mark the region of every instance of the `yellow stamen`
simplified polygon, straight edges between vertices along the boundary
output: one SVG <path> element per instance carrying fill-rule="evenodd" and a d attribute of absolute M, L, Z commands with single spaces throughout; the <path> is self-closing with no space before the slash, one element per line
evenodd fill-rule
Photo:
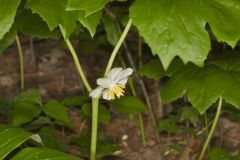
<path fill-rule="evenodd" d="M 122 89 L 125 89 L 125 86 L 121 85 L 117 84 L 119 85 L 116 85 L 108 90 L 107 93 L 107 98 L 110 99 L 115 99 L 115 95 L 116 95 L 118 99 L 119 97 L 124 95 L 125 91 Z"/>

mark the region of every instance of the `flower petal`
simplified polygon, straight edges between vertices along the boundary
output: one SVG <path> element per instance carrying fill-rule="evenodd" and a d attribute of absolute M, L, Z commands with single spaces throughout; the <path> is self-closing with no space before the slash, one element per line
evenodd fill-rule
<path fill-rule="evenodd" d="M 103 99 L 108 100 L 108 94 L 107 96 L 108 89 L 107 89 L 103 91 Z"/>
<path fill-rule="evenodd" d="M 99 97 L 102 93 L 104 88 L 100 87 L 97 87 L 97 88 L 91 91 L 89 95 L 90 97 L 95 98 L 99 98 Z"/>
<path fill-rule="evenodd" d="M 108 72 L 107 77 L 112 79 L 114 81 L 122 71 L 124 69 L 122 68 L 114 68 L 112 69 Z"/>
<path fill-rule="evenodd" d="M 110 87 L 112 82 L 111 78 L 98 78 L 97 80 L 97 84 L 103 87 L 104 88 L 109 88 Z"/>
<path fill-rule="evenodd" d="M 125 86 L 128 80 L 128 78 L 125 78 L 120 80 L 116 83 L 118 84 L 122 84 L 121 85 Z"/>
<path fill-rule="evenodd" d="M 120 72 L 119 74 L 115 80 L 115 83 L 119 83 L 117 82 L 120 81 L 123 79 L 128 78 L 128 76 L 129 76 L 133 73 L 133 69 L 132 68 L 128 68 L 126 69 L 122 71 L 121 70 L 121 74 Z"/>

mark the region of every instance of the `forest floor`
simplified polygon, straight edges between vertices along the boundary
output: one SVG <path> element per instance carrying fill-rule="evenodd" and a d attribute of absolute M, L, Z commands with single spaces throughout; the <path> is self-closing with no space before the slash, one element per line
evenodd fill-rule
<path fill-rule="evenodd" d="M 114 141 L 122 146 L 122 149 L 114 153 L 114 156 L 108 159 L 125 160 L 195 160 L 198 154 L 204 141 L 205 135 L 201 138 L 181 133 L 170 135 L 165 134 L 167 133 L 160 134 L 160 142 L 157 143 L 152 126 L 147 113 L 144 114 L 144 121 L 147 140 L 145 148 L 142 146 L 140 131 L 137 118 L 135 119 L 130 118 L 128 115 L 120 113 L 112 109 L 112 118 L 110 124 L 106 125 L 100 125 L 99 130 L 103 132 Z M 77 72 L 70 53 L 65 49 L 63 45 L 53 41 L 39 41 L 34 44 L 34 49 L 29 47 L 27 43 L 23 45 L 25 70 L 26 88 L 34 88 L 39 89 L 44 98 L 45 101 L 52 99 L 61 99 L 67 96 L 78 95 L 84 95 L 85 91 Z M 16 47 L 12 47 L 7 49 L 5 54 L 1 55 L 0 66 L 0 95 L 8 99 L 12 99 L 15 95 L 19 93 L 19 65 Z M 240 144 L 240 123 L 234 122 L 224 116 L 219 120 L 219 124 L 212 141 L 212 144 L 216 146 L 221 146 L 231 151 L 239 150 Z M 85 55 L 81 53 L 81 47 L 78 47 L 79 55 L 81 58 L 81 62 L 86 74 L 92 84 L 95 84 L 95 79 L 101 76 L 109 56 L 104 50 L 92 51 L 98 53 L 93 56 L 89 55 Z M 69 112 L 70 119 L 73 121 L 74 127 L 73 129 L 68 131 L 63 138 L 67 144 L 70 138 L 78 133 L 81 125 L 84 121 L 80 115 L 73 108 Z M 153 105 L 156 109 L 158 104 L 155 92 L 152 92 L 152 84 L 150 80 L 145 80 L 152 106 Z M 72 144 L 69 151 L 74 154 L 78 154 L 78 149 Z M 181 144 L 184 146 L 179 149 L 173 149 L 172 144 Z M 84 129 L 89 130 L 90 123 L 86 122 Z M 55 135 L 62 138 L 57 129 Z M 166 116 L 169 111 L 165 111 L 162 116 Z"/>

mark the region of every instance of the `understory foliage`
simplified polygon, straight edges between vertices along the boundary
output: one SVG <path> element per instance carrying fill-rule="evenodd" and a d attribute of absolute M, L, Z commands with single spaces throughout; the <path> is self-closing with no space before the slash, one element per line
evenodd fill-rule
<path fill-rule="evenodd" d="M 183 131 L 192 132 L 177 126 L 177 123 L 189 121 L 194 127 L 211 106 L 215 106 L 219 99 L 219 114 L 213 124 L 217 123 L 221 110 L 222 102 L 240 109 L 240 56 L 238 51 L 240 35 L 240 0 L 234 0 L 102 0 L 0 0 L 0 52 L 3 53 L 6 48 L 12 45 L 19 34 L 44 39 L 64 40 L 72 53 L 69 40 L 79 39 L 84 41 L 82 37 L 86 36 L 92 41 L 91 47 L 97 47 L 105 40 L 116 49 L 116 54 L 122 43 L 126 53 L 129 48 L 138 48 L 130 46 L 124 41 L 125 37 L 121 35 L 123 26 L 131 27 L 130 33 L 132 38 L 141 37 L 152 54 L 153 60 L 146 62 L 141 59 L 141 55 L 134 54 L 133 58 L 145 63 L 136 68 L 132 66 L 137 76 L 141 78 L 145 76 L 156 81 L 162 80 L 163 84 L 160 90 L 162 103 L 168 103 L 179 99 L 184 101 L 184 106 L 181 110 L 180 116 L 169 117 L 154 124 L 157 131 L 162 132 L 174 133 Z M 46 102 L 42 100 L 40 93 L 36 90 L 23 91 L 12 100 L 7 103 L 3 97 L 0 101 L 2 113 L 8 120 L 9 124 L 0 126 L 0 160 L 6 158 L 16 160 L 51 159 L 59 159 L 74 160 L 80 158 L 66 153 L 68 149 L 63 142 L 56 139 L 53 135 L 54 126 L 71 129 L 73 125 L 68 116 L 68 106 L 79 106 L 79 113 L 87 119 L 94 118 L 92 114 L 93 110 L 91 100 L 87 93 L 91 91 L 90 85 L 82 78 L 83 70 L 80 75 L 88 91 L 85 96 L 68 97 L 61 101 L 53 100 Z M 136 94 L 130 81 L 130 86 L 133 96 L 125 96 L 112 101 L 100 101 L 98 107 L 98 122 L 105 125 L 110 123 L 111 118 L 110 105 L 121 112 L 136 116 L 146 112 L 152 112 Z M 104 141 L 97 146 L 97 158 L 118 150 L 120 146 L 111 141 L 104 135 L 97 135 L 97 141 Z M 91 142 L 89 133 L 83 133 L 72 141 L 82 150 L 81 158 L 89 158 Z M 212 160 L 216 159 L 217 153 L 221 153 L 228 157 L 233 156 L 220 149 L 215 149 L 208 155 Z M 214 45 L 222 46 L 223 50 L 214 50 Z M 107 67 L 110 71 L 115 56 Z M 52 139 L 52 144 L 49 143 L 48 139 Z M 98 38 L 102 33 L 104 38 Z M 77 66 L 80 71 L 82 66 Z M 123 66 L 127 64 L 123 61 Z"/>

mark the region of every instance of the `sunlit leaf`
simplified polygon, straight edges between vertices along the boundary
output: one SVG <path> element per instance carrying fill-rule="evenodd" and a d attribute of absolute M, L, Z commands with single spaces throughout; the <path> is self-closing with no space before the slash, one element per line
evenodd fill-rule
<path fill-rule="evenodd" d="M 22 0 L 0 0 L 0 12 L 1 10 L 0 15 L 0 38 L 1 40 L 4 36 L 10 29 L 14 21 L 15 16 L 17 11 L 17 9 L 21 1 Z"/>
<path fill-rule="evenodd" d="M 171 1 L 167 0 L 137 0 L 131 7 L 130 12 L 130 16 L 132 19 L 133 23 L 138 29 L 140 33 L 151 48 L 153 53 L 159 56 L 165 69 L 167 68 L 174 57 L 178 56 L 186 63 L 190 61 L 199 66 L 202 66 L 210 50 L 210 39 L 205 27 L 208 22 L 214 34 L 219 41 L 224 41 L 234 47 L 240 36 L 240 1 L 236 0 L 203 0 L 205 1 L 197 0 L 175 0 Z"/>
<path fill-rule="evenodd" d="M 112 0 L 68 0 L 68 3 L 67 10 L 84 10 L 86 12 L 86 16 L 88 16 L 100 10 L 104 7 L 104 5 L 111 1 Z"/>
<path fill-rule="evenodd" d="M 80 11 L 79 14 L 78 19 L 81 24 L 88 29 L 92 37 L 95 35 L 97 26 L 100 22 L 101 17 L 102 15 L 102 11 L 99 11 L 92 14 L 86 17 L 85 14 L 85 12 L 84 11 Z"/>
<path fill-rule="evenodd" d="M 74 30 L 76 25 L 76 23 L 78 16 L 78 12 L 74 11 L 65 11 L 66 3 L 67 5 L 67 0 L 28 0 L 27 3 L 27 7 L 28 7 L 33 11 L 31 12 L 36 13 L 40 15 L 44 21 L 46 21 L 51 31 L 53 30 L 60 25 L 63 27 L 64 33 L 64 37 L 67 38 L 69 37 Z"/>
<path fill-rule="evenodd" d="M 16 29 L 14 28 L 16 27 L 12 27 L 8 33 L 6 33 L 4 37 L 2 37 L 4 38 L 0 40 L 0 54 L 4 52 L 3 51 L 13 43 L 16 37 L 17 33 Z"/>

